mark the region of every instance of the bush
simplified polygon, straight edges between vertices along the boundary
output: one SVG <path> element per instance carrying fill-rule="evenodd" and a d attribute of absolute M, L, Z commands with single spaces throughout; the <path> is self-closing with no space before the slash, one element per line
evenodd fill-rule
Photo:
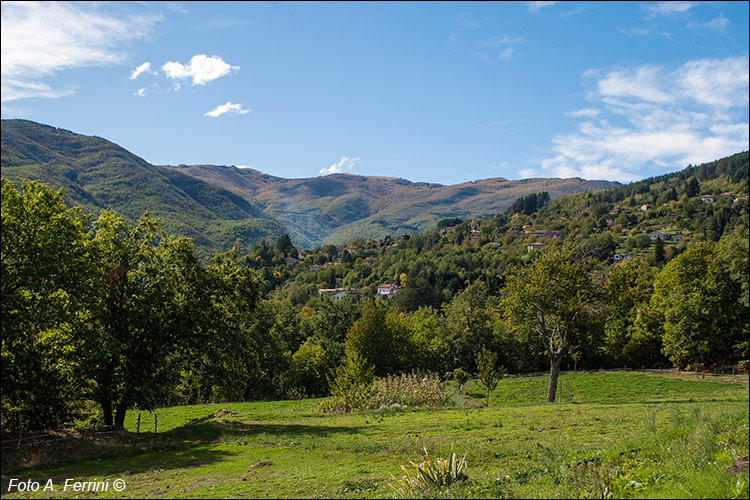
<path fill-rule="evenodd" d="M 449 459 L 441 458 L 437 458 L 434 462 L 430 457 L 426 448 L 423 448 L 425 453 L 425 461 L 419 464 L 409 461 L 415 470 L 413 476 L 406 467 L 402 465 L 401 468 L 405 474 L 400 480 L 391 474 L 391 478 L 396 481 L 396 485 L 390 483 L 390 487 L 398 493 L 404 494 L 404 493 L 415 490 L 428 490 L 448 486 L 453 483 L 467 478 L 463 471 L 466 466 L 466 454 L 458 461 L 456 455 L 451 448 L 451 454 Z"/>
<path fill-rule="evenodd" d="M 413 373 L 411 374 L 393 375 L 382 378 L 377 378 L 369 384 L 363 383 L 350 384 L 345 387 L 337 386 L 337 390 L 333 391 L 332 396 L 322 404 L 321 410 L 331 412 L 347 412 L 355 410 L 377 410 L 385 408 L 402 407 L 435 407 L 448 404 L 450 400 L 450 395 L 441 385 L 437 374 L 420 375 Z"/>

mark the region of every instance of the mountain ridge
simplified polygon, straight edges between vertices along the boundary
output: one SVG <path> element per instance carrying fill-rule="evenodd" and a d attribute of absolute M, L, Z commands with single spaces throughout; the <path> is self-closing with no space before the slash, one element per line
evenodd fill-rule
<path fill-rule="evenodd" d="M 65 190 L 66 204 L 80 206 L 90 214 L 110 207 L 133 221 L 147 211 L 161 220 L 165 229 L 176 234 L 192 237 L 204 255 L 213 250 L 225 250 L 237 241 L 246 248 L 264 239 L 275 240 L 286 232 L 297 246 L 305 248 L 331 243 L 341 243 L 354 238 L 379 238 L 393 234 L 421 232 L 430 229 L 445 217 L 479 217 L 501 212 L 516 199 L 534 192 L 548 191 L 552 199 L 574 193 L 603 189 L 619 185 L 610 181 L 541 178 L 514 180 L 499 178 L 482 179 L 453 185 L 411 181 L 397 177 L 367 176 L 344 173 L 307 178 L 288 179 L 267 174 L 255 169 L 212 165 L 154 165 L 109 140 L 27 120 L 2 120 L 2 175 L 12 181 L 35 179 Z"/>

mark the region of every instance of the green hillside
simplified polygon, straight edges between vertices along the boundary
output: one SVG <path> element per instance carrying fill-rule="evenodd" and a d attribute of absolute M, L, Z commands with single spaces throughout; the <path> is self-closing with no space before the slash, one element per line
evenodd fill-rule
<path fill-rule="evenodd" d="M 69 131 L 24 120 L 2 120 L 2 175 L 11 181 L 39 180 L 58 188 L 64 188 L 66 203 L 70 206 L 80 205 L 87 213 L 97 213 L 104 208 L 113 209 L 131 220 L 137 220 L 146 210 L 161 221 L 164 229 L 169 232 L 192 237 L 198 249 L 206 255 L 211 248 L 228 248 L 237 240 L 246 245 L 257 243 L 263 238 L 277 237 L 285 232 L 285 228 L 267 215 L 252 201 L 174 170 L 152 165 L 117 145 L 99 137 L 76 134 Z"/>

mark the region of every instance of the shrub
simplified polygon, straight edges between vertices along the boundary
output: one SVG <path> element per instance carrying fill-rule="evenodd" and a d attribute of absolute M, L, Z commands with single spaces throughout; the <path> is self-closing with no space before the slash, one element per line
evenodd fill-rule
<path fill-rule="evenodd" d="M 426 448 L 423 448 L 425 453 L 425 461 L 419 464 L 409 461 L 414 469 L 413 475 L 403 464 L 401 467 L 405 474 L 401 479 L 397 479 L 394 475 L 390 477 L 397 483 L 388 485 L 397 492 L 402 494 L 414 490 L 426 490 L 445 487 L 453 483 L 468 478 L 463 472 L 466 466 L 466 453 L 459 461 L 452 448 L 450 458 L 437 458 L 434 462 L 430 457 Z"/>
<path fill-rule="evenodd" d="M 410 374 L 393 375 L 382 378 L 377 378 L 369 384 L 363 383 L 352 383 L 345 386 L 335 385 L 331 397 L 322 404 L 321 410 L 345 412 L 356 410 L 377 410 L 385 408 L 402 407 L 435 407 L 448 404 L 450 400 L 450 395 L 441 385 L 437 374 L 420 375 L 414 373 Z"/>

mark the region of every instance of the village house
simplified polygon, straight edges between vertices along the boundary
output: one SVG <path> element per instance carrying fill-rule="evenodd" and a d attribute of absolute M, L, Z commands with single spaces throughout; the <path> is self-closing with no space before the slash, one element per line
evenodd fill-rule
<path fill-rule="evenodd" d="M 501 247 L 502 245 L 502 244 L 496 241 L 493 241 L 489 243 L 490 246 L 495 247 Z"/>
<path fill-rule="evenodd" d="M 563 233 L 561 231 L 545 229 L 533 231 L 529 234 L 540 237 L 548 237 L 554 239 L 560 239 L 563 237 Z"/>
<path fill-rule="evenodd" d="M 715 202 L 717 198 L 713 195 L 709 194 L 703 194 L 705 195 L 701 195 L 701 201 L 705 204 L 711 204 Z"/>
<path fill-rule="evenodd" d="M 720 194 L 721 197 L 733 200 L 735 199 L 735 195 L 733 193 L 729 192 L 725 192 Z"/>
<path fill-rule="evenodd" d="M 357 294 L 356 289 L 348 288 L 335 288 L 331 289 L 318 289 L 318 296 L 321 297 L 324 295 L 329 295 L 335 303 L 336 302 L 341 300 L 347 296 L 356 296 Z"/>
<path fill-rule="evenodd" d="M 651 241 L 655 241 L 657 238 L 663 240 L 661 241 L 666 241 L 668 237 L 667 233 L 663 231 L 659 230 L 658 230 L 648 233 L 648 235 Z"/>
<path fill-rule="evenodd" d="M 362 258 L 362 262 L 366 264 L 370 264 L 370 265 L 377 261 L 377 258 L 373 257 L 367 257 L 363 259 Z"/>
<path fill-rule="evenodd" d="M 619 262 L 626 261 L 631 259 L 631 255 L 630 254 L 622 253 L 618 253 L 613 256 L 614 263 L 615 262 Z"/>
<path fill-rule="evenodd" d="M 671 235 L 671 240 L 675 242 L 681 242 L 684 240 L 684 236 L 681 234 L 675 234 Z"/>
<path fill-rule="evenodd" d="M 285 263 L 288 265 L 295 265 L 299 263 L 299 260 L 292 257 L 288 257 L 285 259 Z"/>
<path fill-rule="evenodd" d="M 527 246 L 527 252 L 530 252 L 534 250 L 539 250 L 545 247 L 546 247 L 546 245 L 542 243 L 535 242 L 528 245 Z"/>
<path fill-rule="evenodd" d="M 377 291 L 378 297 L 387 298 L 392 298 L 399 292 L 404 288 L 394 284 L 383 284 L 378 286 Z"/>
<path fill-rule="evenodd" d="M 649 204 L 643 204 L 639 209 L 639 210 L 644 212 L 648 211 L 651 207 L 651 205 Z"/>

